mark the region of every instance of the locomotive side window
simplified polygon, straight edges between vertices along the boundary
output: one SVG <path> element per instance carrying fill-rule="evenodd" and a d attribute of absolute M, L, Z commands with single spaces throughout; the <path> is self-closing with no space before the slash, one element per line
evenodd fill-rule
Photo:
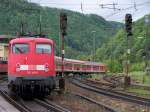
<path fill-rule="evenodd" d="M 49 44 L 36 44 L 36 53 L 46 53 L 50 54 L 52 50 L 51 45 Z"/>
<path fill-rule="evenodd" d="M 13 47 L 12 51 L 13 49 L 13 53 L 18 54 L 24 54 L 29 52 L 29 45 L 27 44 L 14 44 Z"/>

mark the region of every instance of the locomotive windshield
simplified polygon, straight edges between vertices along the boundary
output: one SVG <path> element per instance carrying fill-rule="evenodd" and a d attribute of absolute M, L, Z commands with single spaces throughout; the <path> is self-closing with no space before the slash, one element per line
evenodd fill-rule
<path fill-rule="evenodd" d="M 49 44 L 36 44 L 36 53 L 46 53 L 50 54 L 51 52 L 51 45 Z"/>
<path fill-rule="evenodd" d="M 18 43 L 20 44 L 14 44 L 13 47 L 13 53 L 18 54 L 24 54 L 29 52 L 29 45 L 27 44 L 22 44 Z"/>

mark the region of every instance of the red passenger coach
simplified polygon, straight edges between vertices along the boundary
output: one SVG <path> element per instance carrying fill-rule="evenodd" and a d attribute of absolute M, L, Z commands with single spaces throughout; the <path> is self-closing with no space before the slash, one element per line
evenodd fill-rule
<path fill-rule="evenodd" d="M 8 67 L 7 63 L 7 59 L 2 57 L 0 57 L 0 73 L 7 73 Z"/>
<path fill-rule="evenodd" d="M 8 86 L 11 91 L 17 91 L 17 93 L 23 96 L 29 95 L 43 95 L 41 96 L 48 94 L 52 90 L 55 88 L 55 74 L 54 55 L 54 43 L 52 40 L 44 38 L 24 37 L 20 37 L 22 38 L 17 38 L 10 41 L 9 46 L 10 46 L 9 50 L 8 61 L 8 76 L 9 84 Z"/>
<path fill-rule="evenodd" d="M 83 61 L 79 60 L 69 59 L 65 58 L 64 61 L 64 70 L 65 74 L 70 74 L 68 73 L 77 74 L 86 74 L 101 73 L 105 73 L 107 72 L 107 68 L 105 64 L 101 63 L 87 61 Z M 61 57 L 59 57 L 55 56 L 56 71 L 58 75 L 59 74 L 61 73 L 61 66 L 62 62 Z"/>

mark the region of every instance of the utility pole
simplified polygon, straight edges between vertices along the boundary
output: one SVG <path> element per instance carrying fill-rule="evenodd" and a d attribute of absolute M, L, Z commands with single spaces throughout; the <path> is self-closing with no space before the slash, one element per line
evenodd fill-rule
<path fill-rule="evenodd" d="M 62 56 L 61 54 L 62 58 L 62 66 L 61 67 L 62 71 L 61 78 L 59 80 L 59 86 L 62 92 L 63 90 L 64 92 L 65 86 L 64 71 L 64 57 L 65 53 L 64 46 L 64 36 L 68 35 L 67 34 L 66 32 L 67 26 L 67 17 L 66 13 L 60 13 L 60 24 L 61 38 L 62 39 L 61 44 L 61 50 Z"/>
<path fill-rule="evenodd" d="M 96 31 L 92 31 L 93 35 L 93 50 L 92 48 L 93 52 L 93 63 L 95 60 L 95 51 L 96 53 L 95 49 L 96 51 L 95 44 L 95 35 Z"/>
<path fill-rule="evenodd" d="M 147 29 L 147 24 L 149 23 L 149 19 L 148 16 L 145 16 L 144 18 L 145 32 L 145 43 L 144 54 L 143 52 L 144 56 L 144 60 L 145 66 L 144 65 L 145 76 L 147 73 L 147 61 L 148 55 L 147 46 L 148 42 L 147 44 L 148 38 L 147 40 L 148 35 L 147 37 L 148 32 Z M 142 80 L 143 84 L 145 82 L 145 78 L 143 74 L 143 82 Z"/>
<path fill-rule="evenodd" d="M 39 30 L 41 36 L 42 34 L 42 27 L 41 20 L 42 22 L 41 10 L 39 10 L 39 17 L 40 15 L 39 20 Z"/>

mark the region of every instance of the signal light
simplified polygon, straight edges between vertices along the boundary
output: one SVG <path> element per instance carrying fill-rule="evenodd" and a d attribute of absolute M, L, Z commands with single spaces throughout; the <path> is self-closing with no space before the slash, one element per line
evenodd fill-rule
<path fill-rule="evenodd" d="M 144 52 L 143 51 L 142 56 L 146 56 L 146 52 Z"/>
<path fill-rule="evenodd" d="M 125 17 L 125 27 L 127 34 L 127 36 L 132 36 L 132 15 L 130 14 L 126 14 Z"/>
<path fill-rule="evenodd" d="M 66 13 L 61 13 L 60 16 L 60 28 L 62 35 L 67 35 L 66 28 L 67 30 L 67 17 Z"/>

